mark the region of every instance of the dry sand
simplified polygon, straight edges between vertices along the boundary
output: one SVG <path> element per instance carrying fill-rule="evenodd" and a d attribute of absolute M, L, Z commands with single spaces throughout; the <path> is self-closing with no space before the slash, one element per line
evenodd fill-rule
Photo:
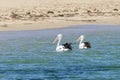
<path fill-rule="evenodd" d="M 0 0 L 0 31 L 5 31 L 24 30 L 35 30 L 42 29 L 57 28 L 66 27 L 72 25 L 80 25 L 97 24 L 101 24 L 106 25 L 104 24 L 115 25 L 120 25 L 120 0 Z"/>

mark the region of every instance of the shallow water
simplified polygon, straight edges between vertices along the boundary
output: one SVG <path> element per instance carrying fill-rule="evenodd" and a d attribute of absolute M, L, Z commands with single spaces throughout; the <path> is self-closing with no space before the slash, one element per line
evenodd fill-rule
<path fill-rule="evenodd" d="M 56 29 L 47 30 L 29 31 L 24 31 L 4 32 L 0 32 L 0 80 L 103 80 L 119 80 L 120 78 L 120 30 L 120 26 L 99 25 L 90 25 L 86 26 L 76 26 L 68 28 Z M 66 42 L 70 42 L 74 44 L 72 44 L 73 49 L 72 51 L 59 53 L 55 51 L 55 49 L 56 45 L 51 44 L 54 39 L 58 33 L 62 33 L 64 35 L 61 44 Z M 75 40 L 82 34 L 86 35 L 85 36 L 85 41 L 89 41 L 91 43 L 92 47 L 91 49 L 87 49 L 81 50 L 78 49 L 78 44 L 80 43 L 75 43 Z"/>

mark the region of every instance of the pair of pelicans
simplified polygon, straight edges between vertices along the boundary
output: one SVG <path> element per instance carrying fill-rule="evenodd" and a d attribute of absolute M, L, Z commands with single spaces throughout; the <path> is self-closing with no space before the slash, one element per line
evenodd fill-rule
<path fill-rule="evenodd" d="M 63 35 L 62 34 L 58 34 L 54 41 L 53 40 L 53 44 L 57 41 L 58 41 L 56 49 L 57 52 L 62 52 L 72 50 L 71 43 L 67 43 L 60 45 L 61 40 Z M 83 42 L 84 38 L 84 35 L 82 35 L 76 40 L 81 42 L 79 44 L 79 49 L 82 49 L 91 48 L 91 46 L 89 42 Z"/>

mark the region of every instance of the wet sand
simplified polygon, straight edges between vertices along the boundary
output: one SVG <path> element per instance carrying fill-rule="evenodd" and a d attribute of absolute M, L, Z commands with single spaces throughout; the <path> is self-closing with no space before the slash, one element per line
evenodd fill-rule
<path fill-rule="evenodd" d="M 40 0 L 19 0 L 21 1 L 13 0 L 3 0 L 5 1 L 0 1 L 0 31 L 10 31 L 29 30 L 34 30 L 45 29 L 56 28 L 67 27 L 73 25 L 87 25 L 91 24 L 104 25 L 120 25 L 120 0 L 46 0 L 48 1 Z"/>

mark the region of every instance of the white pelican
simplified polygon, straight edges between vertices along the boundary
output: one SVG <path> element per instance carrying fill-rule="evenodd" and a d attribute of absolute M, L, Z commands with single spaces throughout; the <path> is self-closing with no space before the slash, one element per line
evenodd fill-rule
<path fill-rule="evenodd" d="M 67 51 L 72 50 L 71 43 L 67 43 L 62 45 L 60 45 L 61 40 L 63 35 L 62 34 L 58 34 L 54 41 L 53 40 L 53 45 L 57 40 L 58 42 L 56 47 L 56 51 L 59 52 Z"/>
<path fill-rule="evenodd" d="M 79 44 L 79 49 L 82 49 L 91 48 L 91 46 L 89 42 L 83 42 L 84 38 L 84 35 L 82 35 L 76 40 L 81 42 Z"/>

